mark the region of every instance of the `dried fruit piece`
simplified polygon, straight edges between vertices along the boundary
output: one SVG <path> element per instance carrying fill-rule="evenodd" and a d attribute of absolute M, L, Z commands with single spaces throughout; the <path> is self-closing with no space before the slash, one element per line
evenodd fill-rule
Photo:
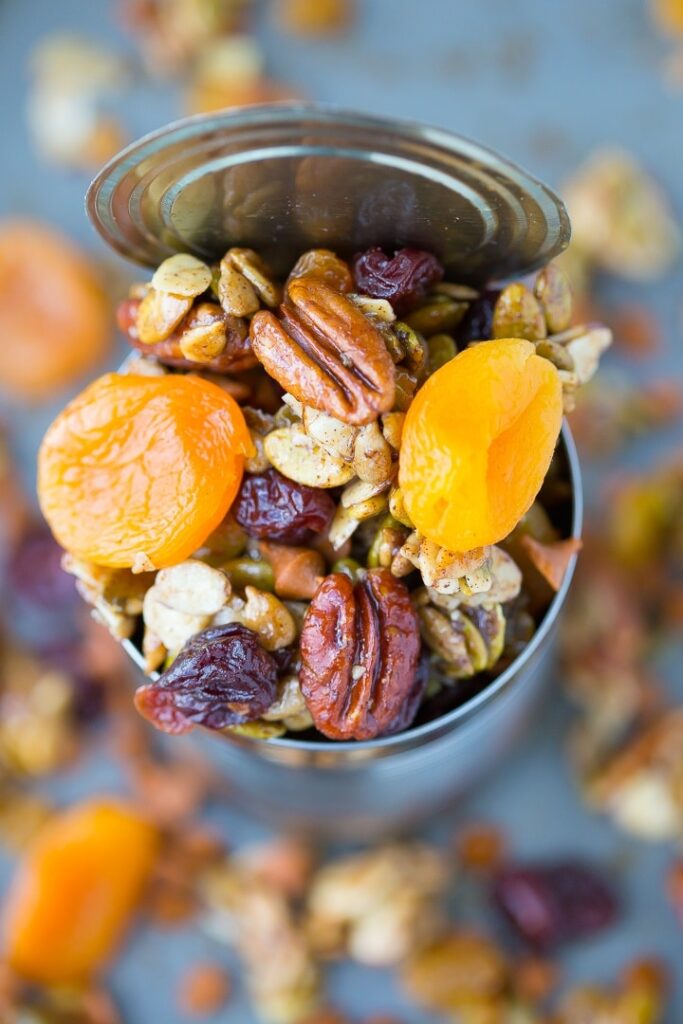
<path fill-rule="evenodd" d="M 250 333 L 253 350 L 269 374 L 299 401 L 349 423 L 365 424 L 392 408 L 394 399 L 394 366 L 381 333 L 348 298 L 313 276 L 290 279 L 285 300 L 280 308 L 280 319 L 267 311 L 258 312 L 251 321 Z"/>
<path fill-rule="evenodd" d="M 536 354 L 532 343 L 518 338 L 484 342 L 460 353 L 427 380 L 409 408 L 403 430 L 399 467 L 399 484 L 411 521 L 425 537 L 450 551 L 461 552 L 495 543 L 508 535 L 533 502 L 547 473 L 561 426 L 562 414 L 561 384 L 556 368 Z"/>
<path fill-rule="evenodd" d="M 131 917 L 154 863 L 158 840 L 156 829 L 126 805 L 106 801 L 91 801 L 71 808 L 50 819 L 29 845 L 5 900 L 3 912 L 4 948 L 8 962 L 23 977 L 45 984 L 68 984 L 86 981 L 112 953 Z"/>
<path fill-rule="evenodd" d="M 198 724 L 217 730 L 257 719 L 266 711 L 275 698 L 278 671 L 277 662 L 260 644 L 256 634 L 240 624 L 228 624 L 207 629 L 194 635 L 180 651 L 169 668 L 155 682 L 138 688 L 135 695 L 135 704 L 139 712 L 160 730 L 172 734 L 182 734 Z"/>
<path fill-rule="evenodd" d="M 292 481 L 273 468 L 263 474 L 245 476 L 234 504 L 233 513 L 236 520 L 250 535 L 258 538 L 294 544 L 302 544 L 310 540 L 313 534 L 323 532 L 327 527 L 334 513 L 335 505 L 328 493 L 320 488 L 310 487 Z"/>
<path fill-rule="evenodd" d="M 528 534 L 524 534 L 520 539 L 520 545 L 525 550 L 533 564 L 555 591 L 559 591 L 570 563 L 575 556 L 581 550 L 582 542 L 578 538 L 542 543 Z"/>
<path fill-rule="evenodd" d="M 300 600 L 309 599 L 313 597 L 325 573 L 325 560 L 320 552 L 304 547 L 295 547 L 269 542 L 261 541 L 259 545 L 260 552 L 272 568 L 274 579 L 274 589 L 278 596 L 285 599 Z"/>
<path fill-rule="evenodd" d="M 417 618 L 407 589 L 385 569 L 372 569 L 355 586 L 345 574 L 333 574 L 325 578 L 317 591 L 305 616 L 300 642 L 302 665 L 300 673 L 301 688 L 317 728 L 326 736 L 336 739 L 368 739 L 392 731 L 414 687 L 420 646 Z"/>
<path fill-rule="evenodd" d="M 95 381 L 63 410 L 46 433 L 39 455 L 38 488 L 42 510 L 60 545 L 79 557 L 104 566 L 131 567 L 142 553 L 157 567 L 176 564 L 198 548 L 225 516 L 240 485 L 245 455 L 252 447 L 241 410 L 230 396 L 214 385 L 192 376 L 168 375 L 160 378 L 109 374 Z"/>
<path fill-rule="evenodd" d="M 352 291 L 353 285 L 353 279 L 348 265 L 333 252 L 326 249 L 314 249 L 301 254 L 290 273 L 289 280 L 299 277 L 314 276 L 338 291 L 346 294 Z"/>
<path fill-rule="evenodd" d="M 108 302 L 91 263 L 69 240 L 41 223 L 28 221 L 5 221 L 0 229 L 0 386 L 18 398 L 30 401 L 41 400 L 67 385 L 100 361 L 108 350 L 111 334 L 108 318 Z"/>
<path fill-rule="evenodd" d="M 399 315 L 412 307 L 417 301 L 434 284 L 441 281 L 444 272 L 442 266 L 433 254 L 417 249 L 405 248 L 395 251 L 393 256 L 389 257 L 380 247 L 373 247 L 356 256 L 353 262 L 353 274 L 359 291 L 376 298 L 388 299 Z"/>
<path fill-rule="evenodd" d="M 580 863 L 569 862 L 546 865 L 516 866 L 504 867 L 497 875 L 493 888 L 493 902 L 523 940 L 537 949 L 549 949 L 561 943 L 589 936 L 609 926 L 615 919 L 617 908 L 615 897 L 605 881 L 590 867 Z"/>
<path fill-rule="evenodd" d="M 192 1016 L 209 1016 L 217 1013 L 225 1004 L 230 996 L 231 986 L 230 976 L 221 965 L 208 962 L 194 965 L 182 977 L 178 997 L 180 1007 L 183 1012 Z"/>

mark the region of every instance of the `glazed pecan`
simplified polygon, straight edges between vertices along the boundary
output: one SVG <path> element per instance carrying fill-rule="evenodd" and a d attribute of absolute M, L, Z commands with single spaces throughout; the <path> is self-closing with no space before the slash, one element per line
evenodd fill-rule
<path fill-rule="evenodd" d="M 307 610 L 300 639 L 301 659 L 300 682 L 303 695 L 316 727 L 329 738 L 367 740 L 409 725 L 404 711 L 409 704 L 413 717 L 419 702 L 414 700 L 420 645 L 419 628 L 408 590 L 385 569 L 372 569 L 355 584 L 346 574 L 334 573 L 324 579 Z"/>
<path fill-rule="evenodd" d="M 366 424 L 393 407 L 395 387 L 395 369 L 381 333 L 348 298 L 311 275 L 290 280 L 279 317 L 268 311 L 261 311 L 252 318 L 250 331 L 253 351 L 270 375 L 298 400 L 348 423 Z"/>
<path fill-rule="evenodd" d="M 257 361 L 251 349 L 246 321 L 224 313 L 219 305 L 211 303 L 201 303 L 192 308 L 188 314 L 168 338 L 153 345 L 145 344 L 140 340 L 136 325 L 137 313 L 140 303 L 140 299 L 128 299 L 119 304 L 117 314 L 118 324 L 132 346 L 142 352 L 156 357 L 161 363 L 179 369 L 198 369 L 219 373 L 237 373 L 257 366 Z M 184 333 L 208 328 L 212 323 L 224 325 L 226 341 L 222 352 L 210 359 L 199 362 L 188 359 L 182 354 L 181 339 Z"/>

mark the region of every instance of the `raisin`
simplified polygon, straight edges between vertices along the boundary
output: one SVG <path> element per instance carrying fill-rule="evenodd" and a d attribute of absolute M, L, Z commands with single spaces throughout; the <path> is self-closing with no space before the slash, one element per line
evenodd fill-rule
<path fill-rule="evenodd" d="M 593 935 L 611 924 L 615 918 L 617 907 L 614 895 L 603 879 L 589 866 L 574 861 L 547 865 L 507 866 L 498 873 L 493 886 L 493 902 L 522 940 L 538 950 L 548 950 L 562 943 Z"/>
<path fill-rule="evenodd" d="M 322 489 L 297 483 L 287 478 L 274 469 L 270 469 L 262 474 L 245 476 L 233 508 L 235 519 L 250 535 L 262 539 L 294 544 L 302 544 L 308 542 L 314 534 L 323 532 L 327 527 L 335 511 L 335 505 L 329 494 Z"/>
<path fill-rule="evenodd" d="M 467 311 L 455 330 L 455 339 L 460 349 L 472 341 L 491 340 L 492 336 L 493 314 L 495 304 L 500 294 L 500 290 L 487 289 L 480 298 L 471 303 Z"/>
<path fill-rule="evenodd" d="M 409 310 L 425 294 L 429 287 L 443 279 L 444 270 L 436 257 L 425 251 L 410 248 L 398 249 L 391 258 L 378 246 L 354 256 L 353 269 L 356 286 L 359 291 L 374 298 L 388 299 L 396 312 L 402 314 Z"/>
<path fill-rule="evenodd" d="M 10 556 L 8 567 L 8 581 L 13 592 L 20 599 L 37 608 L 64 610 L 77 604 L 78 598 L 73 578 L 61 568 L 62 550 L 46 527 L 36 527 L 23 537 Z"/>
<path fill-rule="evenodd" d="M 194 635 L 183 647 L 170 666 L 155 682 L 142 686 L 136 691 L 135 702 L 138 711 L 161 731 L 173 734 L 185 733 L 198 724 L 215 730 L 257 719 L 265 712 L 275 698 L 278 670 L 277 660 L 262 648 L 255 633 L 240 624 L 231 624 L 207 629 Z"/>

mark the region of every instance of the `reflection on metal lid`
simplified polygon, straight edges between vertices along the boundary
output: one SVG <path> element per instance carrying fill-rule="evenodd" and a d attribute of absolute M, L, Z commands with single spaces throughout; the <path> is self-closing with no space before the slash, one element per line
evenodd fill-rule
<path fill-rule="evenodd" d="M 473 142 L 435 128 L 306 105 L 270 105 L 203 115 L 174 123 L 132 144 L 108 164 L 89 187 L 88 212 L 99 232 L 114 249 L 135 262 L 153 266 L 175 251 L 190 251 L 203 258 L 218 258 L 231 244 L 256 248 L 278 272 L 285 272 L 303 250 L 324 246 L 347 256 L 375 244 L 391 249 L 408 245 L 431 250 L 443 261 L 450 279 L 474 283 L 523 274 L 547 262 L 566 247 L 571 232 L 564 204 L 551 190 L 507 160 Z"/>

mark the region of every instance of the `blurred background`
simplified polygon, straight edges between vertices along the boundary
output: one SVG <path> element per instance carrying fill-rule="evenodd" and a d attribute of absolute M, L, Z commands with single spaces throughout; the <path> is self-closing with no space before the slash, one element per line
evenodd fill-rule
<path fill-rule="evenodd" d="M 3 99 L 0 169 L 0 850 L 0 884 L 10 895 L 25 846 L 57 809 L 95 795 L 122 793 L 142 807 L 161 837 L 154 868 L 116 959 L 92 985 L 66 989 L 57 982 L 30 987 L 0 963 L 0 1020 L 9 1024 L 177 1024 L 197 1018 L 230 1022 L 415 1022 L 446 1020 L 475 1024 L 678 1024 L 683 1018 L 683 852 L 683 677 L 681 671 L 683 604 L 683 301 L 680 224 L 683 199 L 683 1 L 675 0 L 431 0 L 227 0 L 0 0 L 0 89 Z M 35 454 L 42 432 L 69 395 L 124 354 L 112 311 L 135 274 L 98 240 L 84 215 L 84 192 L 97 168 L 127 142 L 185 113 L 294 97 L 428 122 L 471 136 L 519 162 L 566 196 L 575 237 L 565 261 L 583 320 L 604 319 L 615 333 L 613 350 L 572 417 L 588 486 L 587 545 L 552 689 L 534 729 L 504 769 L 450 814 L 403 843 L 369 849 L 352 861 L 347 850 L 312 851 L 300 839 L 275 835 L 234 809 L 220 782 L 182 751 L 174 761 L 161 760 L 131 709 L 126 665 L 105 630 L 90 620 L 34 507 Z M 493 898 L 500 870 L 528 868 L 525 906 L 515 927 L 502 921 Z M 562 892 L 588 915 L 583 940 L 565 945 Z M 571 888 L 575 863 L 610 881 L 610 907 L 601 890 Z M 540 915 L 548 931 L 542 943 L 528 941 Z M 423 955 L 425 937 L 439 941 Z"/>

